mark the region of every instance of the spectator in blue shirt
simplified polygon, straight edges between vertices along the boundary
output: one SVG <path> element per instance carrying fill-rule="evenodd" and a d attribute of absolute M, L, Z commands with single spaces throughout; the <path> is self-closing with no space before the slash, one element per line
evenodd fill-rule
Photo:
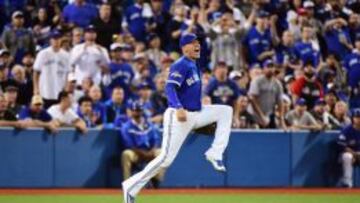
<path fill-rule="evenodd" d="M 349 31 L 347 25 L 348 25 L 346 21 L 345 20 L 341 18 L 337 18 L 326 22 L 325 27 L 325 38 L 328 50 L 328 53 L 337 55 L 338 56 L 342 59 L 353 49 L 351 42 Z"/>
<path fill-rule="evenodd" d="M 342 153 L 340 157 L 341 159 L 343 174 L 341 182 L 344 186 L 349 188 L 353 187 L 353 170 L 355 163 L 357 166 L 360 162 L 360 109 L 354 109 L 352 112 L 352 124 L 344 128 L 338 138 L 338 143 L 342 151 Z"/>
<path fill-rule="evenodd" d="M 77 112 L 79 117 L 86 123 L 86 127 L 89 128 L 97 127 L 98 126 L 102 124 L 101 117 L 101 115 L 94 111 L 93 110 L 93 103 L 91 98 L 87 96 L 84 96 L 80 98 L 78 102 L 79 105 L 78 110 Z"/>
<path fill-rule="evenodd" d="M 354 45 L 357 37 L 360 37 L 360 15 L 356 13 L 354 13 L 349 16 L 348 24 L 349 22 L 349 31 L 351 40 Z"/>
<path fill-rule="evenodd" d="M 145 5 L 144 0 L 136 0 L 134 5 L 131 6 L 126 9 L 122 25 L 123 29 L 129 31 L 136 40 L 139 41 L 145 42 L 146 40 L 146 35 L 148 23 L 151 16 L 146 16 L 144 11 L 145 7 Z"/>
<path fill-rule="evenodd" d="M 236 83 L 228 78 L 228 68 L 225 62 L 218 62 L 218 63 L 214 69 L 214 77 L 210 80 L 208 85 L 205 90 L 205 94 L 211 98 L 211 102 L 214 104 L 225 104 L 230 106 L 234 106 L 237 99 L 240 94 L 240 91 Z"/>
<path fill-rule="evenodd" d="M 295 52 L 294 43 L 294 38 L 293 34 L 289 31 L 285 31 L 282 36 L 282 40 L 280 44 L 276 47 L 276 63 L 282 65 L 284 69 L 285 67 L 286 74 L 291 74 L 295 71 L 293 70 L 301 69 L 301 66 Z"/>
<path fill-rule="evenodd" d="M 143 108 L 143 112 L 146 117 L 150 119 L 153 115 L 151 102 L 150 99 L 152 93 L 152 89 L 151 85 L 146 82 L 143 82 L 137 86 L 137 96 L 139 97 L 138 99 L 142 104 Z"/>
<path fill-rule="evenodd" d="M 112 96 L 110 100 L 105 103 L 106 114 L 105 121 L 104 123 L 109 124 L 114 124 L 114 121 L 119 118 L 125 118 L 127 117 L 126 112 L 126 102 L 124 96 L 124 90 L 120 87 L 118 86 L 113 89 Z"/>
<path fill-rule="evenodd" d="M 130 64 L 124 61 L 121 56 L 122 52 L 126 51 L 127 46 L 119 43 L 114 43 L 110 46 L 111 52 L 111 62 L 109 65 L 110 70 L 109 74 L 105 75 L 103 81 L 103 83 L 106 89 L 106 92 L 107 96 L 110 96 L 114 87 L 119 86 L 123 88 L 125 94 L 125 98 L 127 98 L 131 96 L 130 91 L 131 93 L 130 88 L 135 74 Z"/>
<path fill-rule="evenodd" d="M 94 4 L 88 3 L 84 0 L 74 0 L 74 3 L 68 5 L 64 7 L 63 12 L 63 16 L 65 23 L 68 23 L 71 27 L 78 26 L 84 28 L 91 24 L 92 20 L 96 18 L 98 15 L 98 11 Z"/>
<path fill-rule="evenodd" d="M 308 25 L 304 25 L 301 29 L 301 41 L 295 43 L 295 52 L 297 57 L 299 58 L 303 65 L 308 62 L 309 62 L 313 63 L 311 64 L 316 67 L 319 63 L 320 59 L 320 53 L 313 48 L 313 45 L 311 40 L 313 39 L 314 31 L 312 27 Z"/>
<path fill-rule="evenodd" d="M 121 127 L 121 134 L 125 149 L 122 153 L 121 162 L 122 163 L 123 179 L 125 180 L 130 177 L 134 165 L 139 164 L 150 161 L 160 154 L 160 140 L 158 132 L 154 127 L 154 125 L 145 118 L 142 111 L 143 107 L 140 102 L 136 101 L 131 105 L 130 110 L 131 108 L 130 119 Z M 160 172 L 158 175 L 153 178 L 154 187 L 157 187 L 162 179 L 164 172 Z"/>
<path fill-rule="evenodd" d="M 44 103 L 40 95 L 36 95 L 32 97 L 31 103 L 29 107 L 25 107 L 20 111 L 19 116 L 19 120 L 24 120 L 28 121 L 29 125 L 29 127 L 41 127 L 46 129 L 52 132 L 53 133 L 57 132 L 57 131 L 60 126 L 56 121 L 52 119 L 51 115 L 42 107 Z"/>
<path fill-rule="evenodd" d="M 360 107 L 360 37 L 357 37 L 356 40 L 355 45 L 355 49 L 346 57 L 344 61 L 344 65 L 347 71 L 347 85 L 351 88 L 350 107 L 352 108 L 356 108 Z"/>
<path fill-rule="evenodd" d="M 256 21 L 256 25 L 251 28 L 248 32 L 243 41 L 244 44 L 247 49 L 248 61 L 251 65 L 255 63 L 261 63 L 267 59 L 272 58 L 275 54 L 273 47 L 273 43 L 272 34 L 269 27 L 269 13 L 265 11 L 259 11 L 257 15 Z"/>

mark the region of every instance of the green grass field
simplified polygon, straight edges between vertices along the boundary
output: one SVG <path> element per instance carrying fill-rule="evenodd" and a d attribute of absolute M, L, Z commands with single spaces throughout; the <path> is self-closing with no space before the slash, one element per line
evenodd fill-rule
<path fill-rule="evenodd" d="M 302 195 L 294 194 L 238 194 L 240 195 L 230 194 L 203 195 L 205 194 L 198 195 L 194 194 L 188 195 L 163 194 L 159 195 L 145 194 L 147 195 L 142 195 L 138 198 L 136 203 L 360 203 L 360 194 L 300 194 Z M 0 203 L 122 203 L 122 195 L 26 195 L 22 196 L 18 195 L 4 195 L 0 197 Z"/>

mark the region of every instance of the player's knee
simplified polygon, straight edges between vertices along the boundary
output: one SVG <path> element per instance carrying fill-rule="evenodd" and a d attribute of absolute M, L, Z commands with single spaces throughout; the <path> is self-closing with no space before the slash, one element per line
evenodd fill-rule
<path fill-rule="evenodd" d="M 232 115 L 233 113 L 233 107 L 228 105 L 223 105 L 223 110 L 222 110 L 225 115 L 226 113 L 227 117 L 228 115 Z"/>
<path fill-rule="evenodd" d="M 353 154 L 349 153 L 350 152 L 346 152 L 342 154 L 342 161 L 345 162 L 352 162 L 353 158 Z"/>

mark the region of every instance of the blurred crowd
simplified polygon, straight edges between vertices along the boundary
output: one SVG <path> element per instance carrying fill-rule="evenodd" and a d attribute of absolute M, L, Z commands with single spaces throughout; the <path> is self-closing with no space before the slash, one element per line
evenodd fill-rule
<path fill-rule="evenodd" d="M 19 128 L 43 127 L 55 133 L 62 126 L 73 126 L 85 133 L 90 128 L 121 128 L 136 120 L 140 129 L 161 127 L 163 113 L 168 106 L 164 91 L 169 66 L 181 56 L 179 38 L 186 33 L 196 33 L 201 45 L 201 56 L 197 63 L 202 70 L 203 92 L 203 103 L 232 105 L 234 110 L 233 128 L 269 128 L 321 130 L 340 129 L 351 123 L 349 111 L 360 106 L 360 0 L 195 0 L 48 0 L 2 0 L 0 4 L 0 126 L 11 126 Z"/>

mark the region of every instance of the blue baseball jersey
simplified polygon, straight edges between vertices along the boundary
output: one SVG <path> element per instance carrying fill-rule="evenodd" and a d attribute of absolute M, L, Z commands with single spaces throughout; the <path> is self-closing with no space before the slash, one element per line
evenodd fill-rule
<path fill-rule="evenodd" d="M 126 148 L 135 148 L 140 149 L 149 150 L 155 147 L 156 148 L 160 146 L 160 138 L 158 133 L 156 129 L 153 124 L 148 121 L 144 118 L 143 119 L 141 124 L 136 123 L 133 119 L 129 119 L 121 128 L 121 136 L 124 144 Z"/>
<path fill-rule="evenodd" d="M 243 44 L 247 47 L 248 51 L 248 57 L 250 64 L 253 64 L 261 61 L 258 60 L 258 56 L 264 52 L 266 51 L 270 51 L 272 48 L 272 42 L 270 29 L 265 30 L 265 32 L 261 33 L 257 30 L 255 26 L 253 26 L 249 31 L 245 37 L 243 41 Z"/>
<path fill-rule="evenodd" d="M 141 41 L 145 42 L 146 38 L 146 26 L 148 19 L 145 18 L 142 13 L 143 13 L 143 8 L 137 4 L 136 4 L 127 8 L 125 14 L 125 18 L 128 25 L 128 30 L 137 41 Z"/>
<path fill-rule="evenodd" d="M 346 147 L 350 148 L 355 151 L 360 152 L 360 130 L 355 129 L 351 124 L 343 129 L 340 134 L 337 141 L 340 147 L 342 147 L 344 150 Z"/>
<path fill-rule="evenodd" d="M 304 63 L 311 61 L 314 66 L 317 66 L 319 63 L 320 53 L 314 49 L 313 48 L 311 43 L 305 43 L 300 41 L 295 44 L 295 53 L 298 58 Z"/>
<path fill-rule="evenodd" d="M 41 111 L 37 113 L 32 111 L 31 110 L 29 107 L 25 107 L 23 108 L 22 108 L 19 114 L 19 120 L 31 119 L 38 120 L 45 122 L 51 121 L 52 119 L 51 115 L 45 110 L 41 110 Z"/>
<path fill-rule="evenodd" d="M 329 54 L 330 53 L 331 53 L 335 54 L 341 58 L 342 60 L 349 52 L 350 54 L 350 50 L 344 45 L 340 42 L 341 37 L 342 38 L 346 39 L 348 43 L 351 43 L 350 35 L 348 30 L 347 28 L 343 28 L 338 30 L 336 29 L 332 29 L 326 32 L 325 34 L 325 38 Z"/>
<path fill-rule="evenodd" d="M 176 108 L 183 108 L 189 111 L 201 111 L 201 91 L 202 87 L 201 78 L 201 74 L 199 69 L 196 64 L 196 62 L 184 56 L 171 65 L 170 70 L 165 89 L 169 104 L 169 107 Z"/>
<path fill-rule="evenodd" d="M 353 51 L 353 52 L 346 56 L 345 60 L 344 61 L 344 65 L 347 71 L 347 83 L 350 87 L 354 88 L 359 86 L 360 80 L 360 53 L 356 51 Z"/>
<path fill-rule="evenodd" d="M 131 66 L 127 63 L 121 63 L 121 64 L 113 62 L 109 64 L 110 71 L 111 83 L 107 86 L 106 87 L 106 93 L 108 97 L 110 97 L 112 93 L 113 88 L 119 86 L 123 88 L 125 96 L 127 99 L 129 97 L 131 92 L 130 87 L 132 83 L 135 74 Z"/>
<path fill-rule="evenodd" d="M 214 76 L 209 82 L 209 83 L 205 90 L 205 94 L 209 96 L 211 99 L 212 103 L 217 104 L 223 104 L 233 106 L 235 101 L 239 96 L 240 95 L 240 91 L 236 83 L 230 80 L 228 80 L 224 82 L 219 82 Z"/>
<path fill-rule="evenodd" d="M 83 28 L 87 27 L 90 24 L 92 20 L 96 18 L 98 14 L 98 11 L 95 5 L 88 3 L 83 4 L 85 5 L 79 6 L 78 6 L 74 4 L 70 4 L 66 6 L 63 10 L 63 14 L 64 20 L 67 23 L 74 23 L 74 24 Z"/>

